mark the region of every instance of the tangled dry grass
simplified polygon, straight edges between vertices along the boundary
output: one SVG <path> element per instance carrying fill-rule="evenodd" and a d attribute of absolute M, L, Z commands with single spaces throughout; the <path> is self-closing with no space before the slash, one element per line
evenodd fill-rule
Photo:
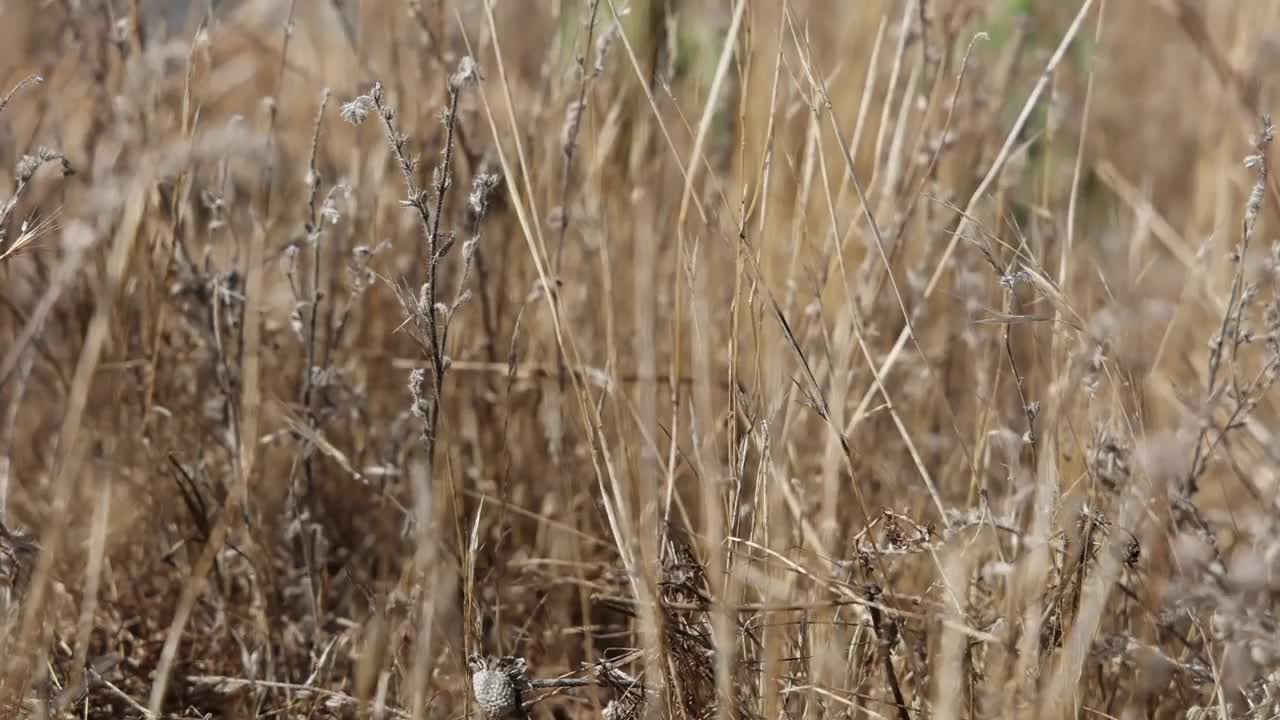
<path fill-rule="evenodd" d="M 1272 718 L 1280 716 L 1280 405 L 1280 245 L 1272 228 L 1280 190 L 1271 172 L 1280 2 L 900 0 L 197 1 L 35 0 L 0 5 L 0 716 L 126 718 L 847 718 Z"/>

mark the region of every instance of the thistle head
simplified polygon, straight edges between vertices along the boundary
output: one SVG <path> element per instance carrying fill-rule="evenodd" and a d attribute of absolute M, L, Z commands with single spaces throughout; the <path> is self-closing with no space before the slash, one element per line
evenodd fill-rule
<path fill-rule="evenodd" d="M 508 717 L 521 710 L 523 690 L 527 684 L 526 663 L 523 658 L 473 655 L 468 659 L 468 665 L 471 672 L 472 686 L 474 699 L 487 717 L 492 719 Z"/>

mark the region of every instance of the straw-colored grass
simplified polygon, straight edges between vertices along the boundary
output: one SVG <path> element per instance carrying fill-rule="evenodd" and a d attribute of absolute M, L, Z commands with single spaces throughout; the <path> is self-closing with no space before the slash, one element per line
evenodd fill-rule
<path fill-rule="evenodd" d="M 1280 716 L 1279 444 L 1280 246 L 1272 229 L 1280 190 L 1270 171 L 1280 52 L 1280 1 L 676 0 L 245 0 L 0 2 L 0 706 L 0 718 L 576 718 L 702 720 L 857 718 L 1272 718 Z"/>

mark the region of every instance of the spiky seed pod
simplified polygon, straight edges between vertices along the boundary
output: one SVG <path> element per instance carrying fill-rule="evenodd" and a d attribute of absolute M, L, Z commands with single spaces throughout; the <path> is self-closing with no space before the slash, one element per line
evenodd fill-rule
<path fill-rule="evenodd" d="M 509 677 L 500 672 L 486 669 L 481 669 L 473 674 L 473 691 L 476 702 L 489 717 L 496 717 L 504 715 L 515 703 L 515 688 Z"/>
<path fill-rule="evenodd" d="M 524 717 L 522 705 L 524 687 L 527 683 L 525 660 L 521 658 L 484 656 L 472 656 L 469 661 L 472 677 L 473 697 L 487 718 L 492 719 L 514 717 Z"/>

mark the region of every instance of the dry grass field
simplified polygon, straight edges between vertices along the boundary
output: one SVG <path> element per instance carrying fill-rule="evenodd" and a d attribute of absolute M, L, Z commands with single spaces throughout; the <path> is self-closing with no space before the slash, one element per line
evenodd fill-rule
<path fill-rule="evenodd" d="M 186 0 L 9 0 L 0 2 L 0 718 L 343 718 L 709 720 L 1280 718 L 1280 197 L 1268 111 L 1280 109 L 1280 0 Z"/>

